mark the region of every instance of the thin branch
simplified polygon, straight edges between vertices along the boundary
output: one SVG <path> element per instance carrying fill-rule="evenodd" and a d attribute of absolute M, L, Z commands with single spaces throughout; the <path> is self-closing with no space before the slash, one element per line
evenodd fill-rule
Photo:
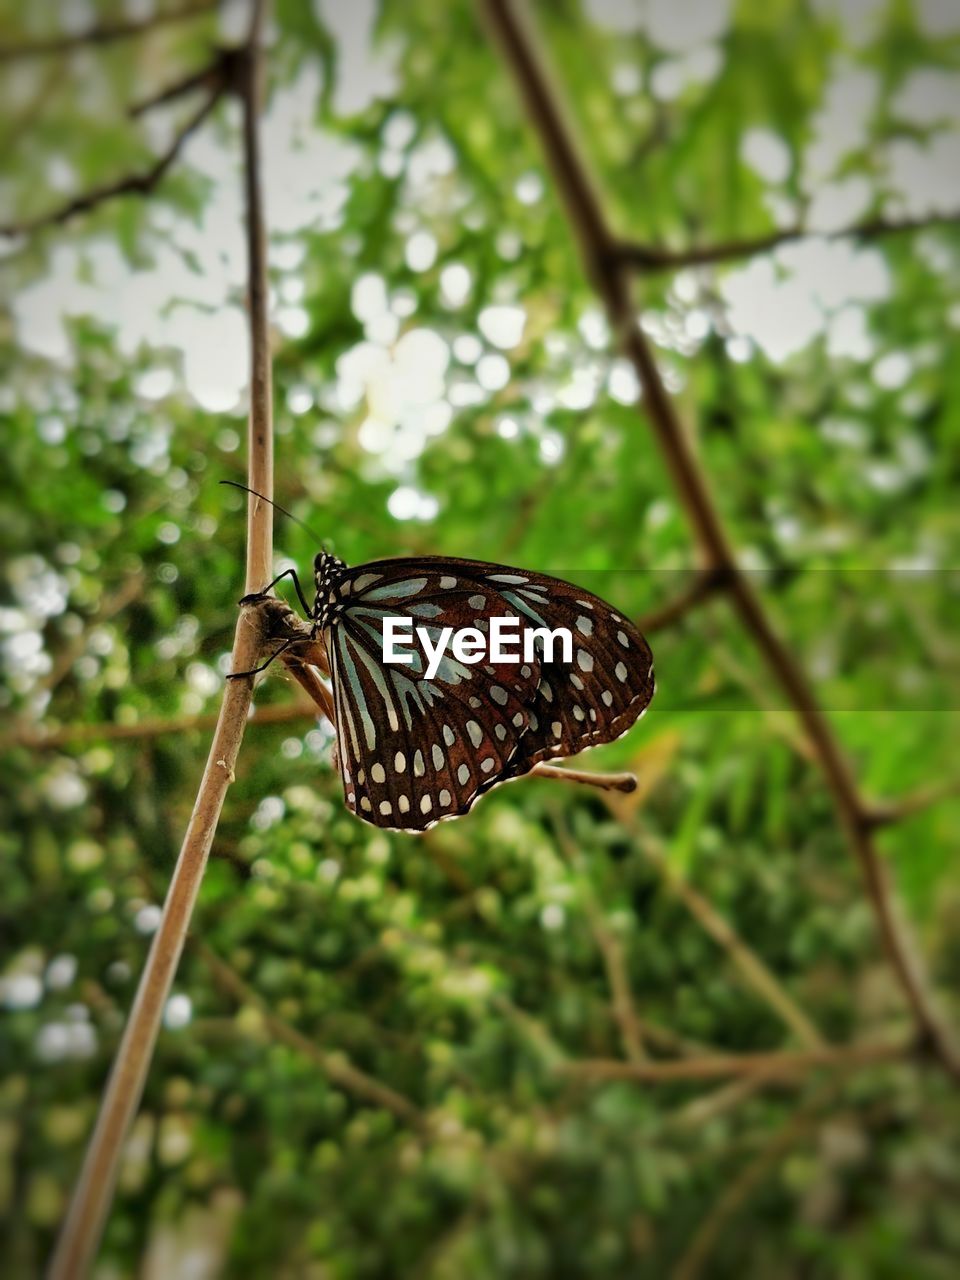
<path fill-rule="evenodd" d="M 960 794 L 960 778 L 951 778 L 925 787 L 921 787 L 898 798 L 876 801 L 869 806 L 866 815 L 869 822 L 875 827 L 889 826 L 913 817 L 946 800 L 957 798 Z"/>
<path fill-rule="evenodd" d="M 835 805 L 850 850 L 859 864 L 886 953 L 919 1027 L 942 1063 L 960 1079 L 960 1054 L 942 1022 L 920 962 L 896 904 L 851 767 L 794 654 L 777 633 L 746 574 L 739 570 L 733 547 L 700 462 L 663 381 L 651 349 L 634 313 L 627 265 L 616 260 L 617 239 L 608 226 L 558 99 L 541 65 L 519 5 L 510 0 L 478 0 L 513 75 L 560 192 L 588 274 L 604 304 L 615 341 L 634 368 L 643 392 L 641 408 L 663 457 L 706 567 L 725 576 L 728 595 L 741 621 L 787 695 L 812 744 Z"/>
<path fill-rule="evenodd" d="M 724 1226 L 741 1208 L 789 1149 L 816 1125 L 816 1118 L 821 1106 L 833 1096 L 832 1085 L 817 1093 L 768 1140 L 757 1154 L 732 1178 L 693 1234 L 680 1260 L 671 1273 L 670 1280 L 698 1280 Z"/>
<path fill-rule="evenodd" d="M 166 151 L 147 169 L 95 187 L 70 199 L 63 205 L 33 217 L 0 225 L 0 235 L 8 237 L 27 235 L 48 227 L 63 224 L 80 214 L 85 213 L 112 199 L 127 195 L 144 197 L 152 193 L 172 167 L 189 137 L 202 125 L 220 100 L 225 87 L 221 81 L 216 87 L 178 129 Z"/>
<path fill-rule="evenodd" d="M 112 591 L 104 593 L 94 611 L 86 618 L 79 634 L 71 638 L 56 656 L 48 673 L 37 684 L 37 690 L 52 692 L 68 675 L 76 662 L 86 651 L 92 629 L 103 624 L 124 610 L 143 593 L 145 582 L 144 572 L 138 569 L 132 573 Z"/>
<path fill-rule="evenodd" d="M 820 1031 L 773 972 L 736 931 L 725 917 L 684 877 L 674 869 L 651 834 L 643 831 L 637 835 L 646 858 L 654 867 L 667 887 L 679 899 L 708 935 L 725 951 L 747 985 L 770 1007 L 807 1049 L 819 1050 L 826 1047 Z"/>
<path fill-rule="evenodd" d="M 915 1047 L 910 1044 L 869 1044 L 791 1052 L 764 1052 L 745 1054 L 720 1054 L 666 1061 L 625 1062 L 617 1059 L 587 1059 L 567 1063 L 557 1069 L 567 1075 L 589 1084 L 601 1084 L 616 1081 L 634 1081 L 640 1083 L 671 1083 L 735 1077 L 774 1079 L 795 1077 L 820 1068 L 851 1069 L 907 1060 Z"/>
<path fill-rule="evenodd" d="M 637 786 L 636 777 L 631 773 L 597 773 L 586 770 L 548 764 L 539 763 L 525 775 L 568 783 L 588 786 L 604 791 L 633 792 Z"/>
<path fill-rule="evenodd" d="M 202 88 L 213 89 L 223 82 L 230 83 L 235 63 L 238 58 L 237 51 L 233 49 L 224 49 L 211 61 L 197 70 L 193 71 L 173 82 L 147 97 L 139 100 L 128 108 L 127 114 L 134 120 L 161 106 L 166 105 Z"/>
<path fill-rule="evenodd" d="M 253 695 L 253 680 L 228 681 L 207 763 L 151 948 L 49 1270 L 50 1280 L 78 1280 L 85 1276 L 95 1256 L 113 1197 L 124 1138 L 140 1101 L 160 1027 L 162 1015 L 182 950 L 228 787 L 232 781 Z M 250 317 L 254 375 L 252 388 L 248 463 L 249 487 L 268 493 L 271 479 L 271 391 L 265 304 L 266 286 L 257 119 L 260 105 L 259 82 L 265 0 L 256 0 L 247 47 L 249 78 L 243 98 L 249 268 L 252 299 Z M 247 593 L 266 583 L 272 548 L 271 508 L 251 498 L 246 571 Z M 238 618 L 233 653 L 234 670 L 248 670 L 256 665 L 265 635 L 262 611 L 245 607 Z"/>
<path fill-rule="evenodd" d="M 620 940 L 609 927 L 597 902 L 592 886 L 588 881 L 583 897 L 589 926 L 603 965 L 609 990 L 613 1019 L 618 1028 L 623 1051 L 629 1062 L 643 1062 L 647 1057 L 644 1047 L 644 1029 L 636 1010 L 627 962 Z M 552 823 L 558 846 L 571 869 L 583 872 L 582 860 L 564 814 L 554 811 Z"/>
<path fill-rule="evenodd" d="M 324 1051 L 300 1031 L 274 1013 L 268 1004 L 235 970 L 212 951 L 210 947 L 198 941 L 191 941 L 191 948 L 210 971 L 217 985 L 240 1004 L 252 1006 L 258 1011 L 266 1027 L 274 1038 L 300 1053 L 316 1065 L 329 1080 L 359 1098 L 388 1110 L 405 1122 L 420 1125 L 423 1121 L 422 1113 L 409 1099 L 354 1065 L 344 1053 Z"/>
<path fill-rule="evenodd" d="M 773 231 L 761 236 L 672 251 L 642 244 L 626 242 L 617 243 L 611 251 L 611 264 L 646 273 L 673 270 L 737 260 L 771 251 L 783 245 L 813 238 L 829 239 L 850 238 L 866 241 L 948 225 L 956 225 L 960 220 L 960 210 L 946 213 L 932 213 L 917 217 L 894 219 L 875 217 L 858 222 L 847 227 L 824 231 L 798 226 Z"/>
<path fill-rule="evenodd" d="M 209 14 L 218 8 L 219 0 L 194 0 L 190 3 L 179 5 L 144 18 L 102 22 L 77 33 L 66 33 L 45 38 L 25 41 L 18 44 L 0 45 L 0 63 L 23 59 L 62 54 L 91 46 L 100 46 L 143 35 L 163 26 Z"/>
<path fill-rule="evenodd" d="M 717 571 L 705 570 L 697 573 L 690 585 L 678 593 L 675 597 L 656 607 L 635 621 L 637 627 L 645 635 L 664 629 L 680 621 L 711 597 L 722 592 L 726 585 L 726 574 Z"/>
<path fill-rule="evenodd" d="M 129 724 L 120 723 L 98 724 L 77 723 L 49 729 L 39 726 L 32 726 L 0 739 L 0 751 L 16 745 L 36 750 L 53 750 L 68 746 L 82 746 L 90 743 L 131 741 L 210 730 L 216 727 L 220 712 L 167 717 L 153 717 Z M 253 707 L 250 721 L 255 725 L 276 725 L 316 718 L 316 712 L 311 706 L 298 702 Z"/>

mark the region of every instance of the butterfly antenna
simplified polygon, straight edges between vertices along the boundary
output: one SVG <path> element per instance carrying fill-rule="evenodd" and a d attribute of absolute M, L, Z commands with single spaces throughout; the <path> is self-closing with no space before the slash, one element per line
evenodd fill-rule
<path fill-rule="evenodd" d="M 311 535 L 317 543 L 322 545 L 322 540 L 309 526 L 278 503 L 243 484 L 230 480 L 223 479 L 218 483 L 236 488 L 254 496 L 269 504 Z"/>

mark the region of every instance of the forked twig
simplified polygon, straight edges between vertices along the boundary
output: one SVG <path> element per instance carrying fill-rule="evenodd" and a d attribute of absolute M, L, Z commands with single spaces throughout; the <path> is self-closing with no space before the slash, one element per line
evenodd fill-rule
<path fill-rule="evenodd" d="M 515 80 L 530 119 L 538 134 L 583 257 L 585 269 L 605 306 L 612 333 L 636 373 L 644 394 L 640 408 L 662 454 L 706 567 L 724 576 L 726 595 L 766 663 L 786 693 L 809 738 L 833 800 L 850 851 L 859 863 L 882 943 L 919 1028 L 943 1065 L 960 1080 L 960 1052 L 942 1021 L 920 961 L 894 898 L 887 871 L 873 837 L 873 826 L 849 762 L 799 663 L 777 632 L 746 574 L 741 570 L 706 475 L 667 389 L 648 341 L 635 317 L 629 267 L 617 258 L 618 239 L 610 229 L 563 111 L 535 50 L 537 45 L 515 0 L 478 0 Z"/>
<path fill-rule="evenodd" d="M 126 195 L 146 196 L 153 192 L 173 165 L 189 137 L 202 125 L 220 100 L 226 86 L 221 80 L 179 128 L 167 148 L 149 168 L 94 187 L 73 197 L 61 205 L 36 216 L 0 225 L 0 235 L 10 237 L 28 235 L 47 227 L 64 224 L 77 215 L 88 212 L 111 199 Z"/>

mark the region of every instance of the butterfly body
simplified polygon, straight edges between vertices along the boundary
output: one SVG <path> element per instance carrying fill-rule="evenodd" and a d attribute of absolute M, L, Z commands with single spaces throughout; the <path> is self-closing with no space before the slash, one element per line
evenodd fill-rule
<path fill-rule="evenodd" d="M 442 819 L 465 814 L 481 794 L 550 760 L 560 759 L 622 736 L 647 708 L 654 690 L 651 652 L 641 633 L 600 598 L 560 579 L 491 563 L 443 557 L 422 557 L 374 561 L 353 568 L 324 551 L 314 559 L 315 597 L 310 614 L 312 642 L 321 641 L 327 656 L 336 715 L 337 757 L 347 805 L 358 817 L 383 828 L 422 832 Z M 426 658 L 411 652 L 410 661 L 389 666 L 384 659 L 384 620 L 399 617 L 419 626 L 437 646 L 451 633 L 468 629 L 488 636 L 493 618 L 516 619 L 517 660 L 496 656 L 493 647 L 468 662 L 444 651 L 431 676 Z M 559 660 L 543 637 L 556 629 L 568 629 L 572 638 L 570 661 Z"/>

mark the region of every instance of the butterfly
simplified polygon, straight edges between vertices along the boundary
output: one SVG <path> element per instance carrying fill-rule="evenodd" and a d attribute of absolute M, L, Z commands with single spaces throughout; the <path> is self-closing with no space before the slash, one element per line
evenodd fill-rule
<path fill-rule="evenodd" d="M 603 600 L 584 589 L 543 574 L 482 561 L 433 556 L 376 560 L 353 568 L 324 550 L 314 561 L 315 597 L 309 606 L 294 570 L 288 570 L 311 624 L 310 638 L 322 641 L 331 680 L 337 740 L 336 756 L 348 808 L 358 817 L 381 828 L 421 833 L 442 820 L 466 814 L 480 796 L 502 783 L 530 772 L 538 763 L 563 758 L 622 736 L 648 707 L 654 692 L 653 658 L 640 630 Z M 514 618 L 518 628 L 517 661 L 494 661 L 490 648 L 474 666 L 446 651 L 432 675 L 425 657 L 413 651 L 408 666 L 384 662 L 384 621 L 402 617 L 425 629 L 435 648 L 444 628 L 472 628 L 488 637 L 492 620 Z M 572 638 L 568 662 L 540 633 L 566 627 Z"/>

